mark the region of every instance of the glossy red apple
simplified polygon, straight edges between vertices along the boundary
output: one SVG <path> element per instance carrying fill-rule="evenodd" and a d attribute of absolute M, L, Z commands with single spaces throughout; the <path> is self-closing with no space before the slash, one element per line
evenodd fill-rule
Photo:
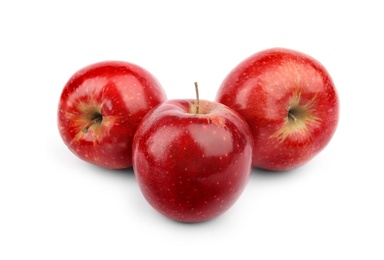
<path fill-rule="evenodd" d="M 134 64 L 121 61 L 105 61 L 89 65 L 79 70 L 72 76 L 63 88 L 58 107 L 58 126 L 60 135 L 64 142 L 73 153 L 85 161 L 106 168 L 119 169 L 132 167 L 132 143 L 134 134 L 139 123 L 148 111 L 167 99 L 163 89 L 154 76 L 144 69 Z"/>
<path fill-rule="evenodd" d="M 153 208 L 168 218 L 182 222 L 199 222 L 208 220 L 220 215 L 232 206 L 239 197 L 247 183 L 251 170 L 252 153 L 249 128 L 245 121 L 234 111 L 223 105 L 212 101 L 201 100 L 198 113 L 196 110 L 196 103 L 192 100 L 168 100 L 147 114 L 138 128 L 134 138 L 133 147 L 133 168 L 140 188 L 145 198 Z"/>
<path fill-rule="evenodd" d="M 269 170 L 286 170 L 301 166 L 318 154 L 330 141 L 337 127 L 339 116 L 339 99 L 333 82 L 325 67 L 313 58 L 303 53 L 293 50 L 281 48 L 272 48 L 254 54 L 240 63 L 227 75 L 218 91 L 216 100 L 236 110 L 248 122 L 253 136 L 253 166 Z"/>

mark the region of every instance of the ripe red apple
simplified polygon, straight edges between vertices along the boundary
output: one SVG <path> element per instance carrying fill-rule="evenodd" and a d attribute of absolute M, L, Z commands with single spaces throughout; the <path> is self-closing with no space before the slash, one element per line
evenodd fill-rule
<path fill-rule="evenodd" d="M 233 205 L 242 192 L 250 176 L 251 168 L 252 152 L 249 127 L 244 120 L 236 112 L 221 104 L 211 101 L 201 100 L 197 109 L 195 100 L 168 100 L 147 114 L 138 128 L 134 138 L 133 147 L 133 168 L 140 188 L 145 198 L 153 208 L 165 216 L 174 220 L 182 222 L 199 222 L 211 219 L 223 213 Z"/>
<path fill-rule="evenodd" d="M 119 169 L 132 167 L 132 145 L 133 137 L 137 127 L 144 116 L 149 110 L 166 100 L 166 94 L 157 80 L 146 70 L 134 64 L 121 61 L 105 61 L 86 66 L 75 73 L 69 80 L 63 88 L 58 107 L 58 126 L 60 135 L 64 142 L 73 153 L 85 161 L 103 167 L 113 169 Z"/>
<path fill-rule="evenodd" d="M 304 164 L 310 160 L 316 155 L 329 143 L 337 127 L 339 115 L 339 99 L 333 81 L 323 65 L 313 58 L 303 53 L 293 50 L 281 48 L 273 48 L 256 53 L 244 60 L 233 69 L 224 80 L 218 90 L 216 100 L 236 110 L 248 122 L 253 136 L 253 166 L 269 170 L 288 170 Z"/>

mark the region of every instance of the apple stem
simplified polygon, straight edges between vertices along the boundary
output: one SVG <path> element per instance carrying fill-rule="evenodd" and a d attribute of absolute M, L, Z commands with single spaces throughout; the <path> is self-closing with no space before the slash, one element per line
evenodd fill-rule
<path fill-rule="evenodd" d="M 196 82 L 194 82 L 196 95 L 196 114 L 199 114 L 199 98 L 198 83 Z"/>
<path fill-rule="evenodd" d="M 90 127 L 96 123 L 101 121 L 102 120 L 102 116 L 99 116 L 95 118 L 86 125 L 82 130 L 83 133 L 87 133 Z"/>
<path fill-rule="evenodd" d="M 290 120 L 294 122 L 298 120 L 297 119 L 292 113 L 288 112 L 288 116 Z"/>

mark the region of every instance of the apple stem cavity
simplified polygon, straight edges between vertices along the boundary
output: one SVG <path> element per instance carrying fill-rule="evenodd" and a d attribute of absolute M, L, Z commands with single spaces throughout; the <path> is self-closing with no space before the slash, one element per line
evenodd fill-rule
<path fill-rule="evenodd" d="M 101 123 L 102 119 L 102 115 L 100 114 L 96 114 L 94 117 L 82 130 L 83 133 L 87 133 L 89 129 L 92 125 Z"/>
<path fill-rule="evenodd" d="M 293 122 L 297 121 L 297 119 L 294 114 L 289 111 L 288 113 L 288 117 L 291 122 Z"/>
<path fill-rule="evenodd" d="M 196 82 L 194 82 L 196 95 L 196 105 L 195 103 L 196 109 L 196 114 L 199 114 L 199 98 L 198 83 Z"/>

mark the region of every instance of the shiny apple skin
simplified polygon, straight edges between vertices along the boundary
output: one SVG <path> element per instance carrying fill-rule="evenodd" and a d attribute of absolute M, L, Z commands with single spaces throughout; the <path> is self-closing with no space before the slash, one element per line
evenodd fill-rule
<path fill-rule="evenodd" d="M 308 162 L 322 150 L 330 141 L 334 134 L 338 124 L 339 116 L 339 98 L 334 84 L 329 74 L 323 65 L 308 55 L 294 50 L 282 48 L 272 48 L 255 53 L 236 66 L 227 76 L 222 83 L 217 93 L 216 100 L 230 107 L 242 115 L 249 125 L 253 136 L 253 166 L 259 168 L 275 171 L 289 170 L 300 166 Z M 307 112 L 308 117 L 305 121 L 299 120 L 297 124 L 293 124 L 287 115 L 293 106 L 299 106 Z"/>
<path fill-rule="evenodd" d="M 73 153 L 84 161 L 109 169 L 120 169 L 132 167 L 132 143 L 134 134 L 139 123 L 148 111 L 166 100 L 166 95 L 160 84 L 154 76 L 138 65 L 122 61 L 102 61 L 85 67 L 76 72 L 69 80 L 63 88 L 58 107 L 58 127 L 60 135 L 64 142 Z M 96 113 L 102 115 L 102 120 L 89 127 L 87 132 L 82 131 L 92 119 Z"/>
<path fill-rule="evenodd" d="M 236 112 L 221 104 L 211 101 L 200 100 L 200 113 L 195 115 L 193 108 L 194 100 L 168 100 L 153 110 L 144 118 L 135 135 L 133 145 L 133 168 L 140 188 L 145 198 L 153 208 L 168 218 L 182 222 L 200 222 L 212 219 L 220 215 L 230 208 L 238 199 L 247 183 L 251 172 L 252 151 L 250 137 L 250 131 L 248 125 Z"/>

